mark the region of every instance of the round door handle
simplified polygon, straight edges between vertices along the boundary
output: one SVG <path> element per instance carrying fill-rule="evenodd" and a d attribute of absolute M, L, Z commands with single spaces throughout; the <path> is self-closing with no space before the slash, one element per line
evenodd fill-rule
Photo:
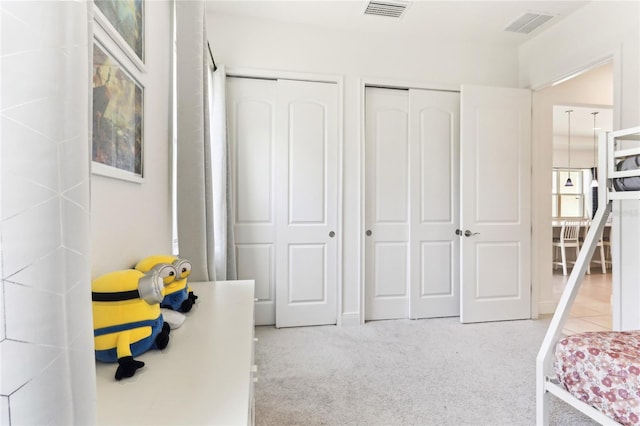
<path fill-rule="evenodd" d="M 329 237 L 333 238 L 335 236 L 335 232 L 334 231 L 330 231 L 329 233 Z"/>
<path fill-rule="evenodd" d="M 371 230 L 367 230 L 366 232 L 366 236 L 370 236 L 372 235 L 372 231 Z"/>

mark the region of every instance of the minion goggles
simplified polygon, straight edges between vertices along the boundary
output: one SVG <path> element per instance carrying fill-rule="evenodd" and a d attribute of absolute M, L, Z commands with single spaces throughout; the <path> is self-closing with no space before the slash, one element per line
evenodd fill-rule
<path fill-rule="evenodd" d="M 134 290 L 115 292 L 92 292 L 92 301 L 101 302 L 112 302 L 139 299 L 142 299 L 149 304 L 156 304 L 161 303 L 164 297 L 163 290 L 165 286 L 164 278 L 177 275 L 177 270 L 173 265 L 165 264 L 158 264 L 138 280 L 138 288 Z"/>

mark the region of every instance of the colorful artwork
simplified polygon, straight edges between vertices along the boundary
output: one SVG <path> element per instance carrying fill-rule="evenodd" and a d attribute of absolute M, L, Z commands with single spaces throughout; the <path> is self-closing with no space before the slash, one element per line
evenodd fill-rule
<path fill-rule="evenodd" d="M 143 0 L 95 0 L 95 3 L 98 8 L 136 54 L 140 60 L 144 61 L 144 5 Z"/>
<path fill-rule="evenodd" d="M 133 173 L 142 177 L 142 162 L 143 136 L 142 132 L 143 114 L 143 88 L 127 74 L 118 62 L 110 56 L 98 45 L 94 43 L 93 66 L 93 134 L 92 157 L 93 161 Z"/>

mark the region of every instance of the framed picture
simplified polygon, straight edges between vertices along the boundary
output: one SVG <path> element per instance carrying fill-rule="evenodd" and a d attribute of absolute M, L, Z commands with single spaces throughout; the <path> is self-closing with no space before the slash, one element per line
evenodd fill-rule
<path fill-rule="evenodd" d="M 143 182 L 144 120 L 144 87 L 123 65 L 106 46 L 95 37 L 93 48 L 92 88 L 93 94 L 92 116 L 93 124 L 92 151 L 92 172 L 98 174 L 136 182 Z"/>
<path fill-rule="evenodd" d="M 143 0 L 94 0 L 95 5 L 94 12 L 95 21 L 102 26 L 105 31 L 119 44 L 122 45 L 123 50 L 141 71 L 144 71 L 145 53 L 145 13 Z"/>

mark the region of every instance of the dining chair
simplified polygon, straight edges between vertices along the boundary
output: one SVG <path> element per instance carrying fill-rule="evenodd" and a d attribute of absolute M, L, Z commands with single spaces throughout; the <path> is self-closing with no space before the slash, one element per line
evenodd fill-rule
<path fill-rule="evenodd" d="M 607 271 L 606 266 L 607 261 L 605 256 L 605 252 L 602 232 L 599 236 L 598 241 L 596 245 L 596 251 L 599 247 L 600 256 L 600 260 L 591 260 L 587 265 L 587 274 L 590 274 L 590 266 L 591 262 L 598 264 L 601 264 L 601 269 L 603 274 L 606 274 Z M 585 238 L 591 226 L 591 221 L 588 221 L 585 227 Z"/>
<path fill-rule="evenodd" d="M 555 256 L 553 264 L 555 269 L 556 265 L 561 265 L 563 269 L 563 275 L 568 275 L 567 268 L 568 263 L 573 263 L 574 265 L 577 259 L 580 248 L 580 244 L 579 240 L 580 234 L 581 221 L 570 221 L 564 220 L 562 224 L 559 237 L 553 239 L 553 244 Z M 571 248 L 575 249 L 575 260 L 571 261 L 567 259 L 567 248 Z M 558 260 L 557 255 L 558 250 L 560 253 L 560 257 Z"/>
<path fill-rule="evenodd" d="M 612 269 L 611 248 L 611 226 L 606 226 L 603 231 L 602 242 L 604 247 L 605 257 L 605 263 Z"/>

